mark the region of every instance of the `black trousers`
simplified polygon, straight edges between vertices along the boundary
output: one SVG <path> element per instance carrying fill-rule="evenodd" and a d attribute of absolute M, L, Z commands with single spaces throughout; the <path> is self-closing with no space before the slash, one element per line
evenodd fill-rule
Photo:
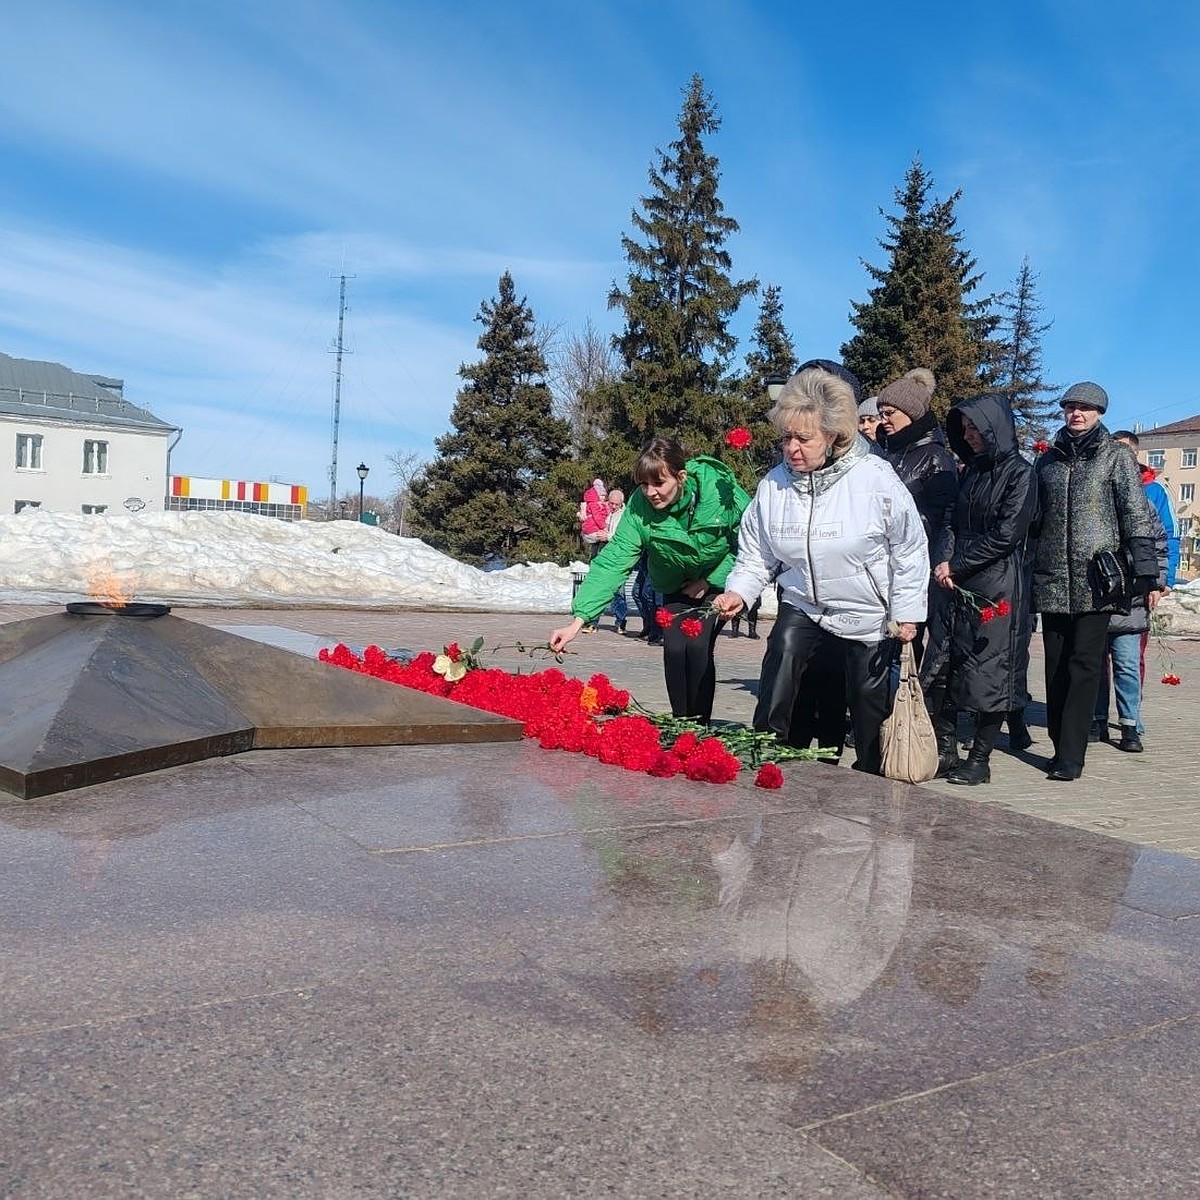
<path fill-rule="evenodd" d="M 839 760 L 845 746 L 847 706 L 844 641 L 831 636 L 823 641 L 805 668 L 795 702 L 787 744 L 800 748 L 810 747 L 815 739 L 818 747 L 836 749 Z"/>
<path fill-rule="evenodd" d="M 1042 634 L 1044 646 L 1048 733 L 1055 748 L 1055 757 L 1063 767 L 1083 769 L 1090 728 L 1106 649 L 1110 613 L 1086 613 L 1077 615 L 1042 613 Z"/>
<path fill-rule="evenodd" d="M 715 642 L 723 621 L 712 611 L 702 618 L 702 627 L 699 636 L 689 637 L 682 631 L 680 614 L 705 606 L 712 597 L 722 593 L 720 588 L 711 587 L 704 597 L 697 600 L 680 593 L 666 594 L 662 606 L 676 616 L 672 625 L 663 630 L 664 672 L 667 691 L 673 715 L 708 723 L 711 717 L 715 693 L 716 677 L 714 655 Z"/>
<path fill-rule="evenodd" d="M 856 769 L 875 774 L 881 773 L 880 727 L 890 712 L 890 667 L 897 646 L 893 638 L 870 644 L 840 638 L 822 629 L 800 610 L 781 602 L 769 639 L 760 677 L 758 697 L 753 723 L 756 730 L 773 732 L 785 742 L 791 729 L 793 711 L 806 668 L 826 640 L 838 642 L 844 654 L 846 691 L 855 735 Z"/>

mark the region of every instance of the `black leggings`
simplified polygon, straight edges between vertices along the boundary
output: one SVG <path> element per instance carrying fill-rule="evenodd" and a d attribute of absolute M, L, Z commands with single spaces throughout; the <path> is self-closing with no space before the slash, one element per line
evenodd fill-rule
<path fill-rule="evenodd" d="M 721 588 L 710 587 L 702 599 L 694 599 L 677 592 L 664 596 L 663 607 L 676 616 L 672 625 L 663 630 L 664 675 L 673 715 L 707 723 L 711 718 L 714 699 L 716 678 L 714 652 L 716 638 L 723 621 L 711 611 L 702 618 L 702 629 L 697 637 L 689 637 L 683 632 L 679 614 L 705 606 L 712 597 L 720 594 Z"/>
<path fill-rule="evenodd" d="M 855 736 L 856 769 L 879 775 L 881 763 L 880 728 L 890 711 L 890 667 L 896 649 L 893 638 L 870 644 L 837 637 L 824 630 L 802 612 L 783 601 L 773 625 L 763 663 L 753 724 L 756 730 L 774 732 L 780 740 L 787 741 L 791 727 L 793 711 L 806 668 L 824 641 L 831 639 L 839 643 L 845 658 L 845 684 Z"/>

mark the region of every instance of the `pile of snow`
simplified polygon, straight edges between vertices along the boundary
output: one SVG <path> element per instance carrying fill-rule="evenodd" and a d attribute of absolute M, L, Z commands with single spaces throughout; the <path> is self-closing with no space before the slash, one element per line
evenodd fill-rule
<path fill-rule="evenodd" d="M 13 516 L 0 516 L 0 601 L 15 603 L 62 603 L 88 596 L 98 576 L 114 576 L 127 597 L 182 606 L 225 606 L 452 609 L 497 612 L 568 613 L 572 594 L 572 570 L 587 571 L 584 563 L 521 565 L 486 573 L 441 554 L 417 539 L 400 538 L 360 522 L 286 522 L 253 514 L 208 512 L 75 515 L 28 508 Z"/>
<path fill-rule="evenodd" d="M 1200 634 L 1200 577 L 1189 582 L 1178 583 L 1164 599 L 1160 601 L 1157 611 L 1164 620 L 1167 630 L 1174 634 Z"/>

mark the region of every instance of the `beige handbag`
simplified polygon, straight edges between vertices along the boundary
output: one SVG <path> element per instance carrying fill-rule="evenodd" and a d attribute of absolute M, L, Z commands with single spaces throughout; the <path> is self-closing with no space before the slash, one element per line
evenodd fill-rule
<path fill-rule="evenodd" d="M 900 656 L 900 679 L 891 714 L 883 723 L 881 729 L 881 769 L 884 777 L 912 784 L 922 783 L 936 777 L 939 759 L 936 737 L 917 674 L 912 643 L 903 643 Z"/>

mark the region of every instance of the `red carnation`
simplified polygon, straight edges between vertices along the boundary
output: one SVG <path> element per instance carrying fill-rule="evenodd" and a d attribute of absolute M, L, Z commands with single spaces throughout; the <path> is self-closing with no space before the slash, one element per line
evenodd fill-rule
<path fill-rule="evenodd" d="M 987 623 L 993 620 L 997 614 L 997 609 L 989 605 L 981 609 L 979 615 L 981 623 Z"/>
<path fill-rule="evenodd" d="M 697 748 L 699 740 L 694 732 L 686 731 L 676 739 L 671 748 L 671 754 L 681 760 L 686 760 Z"/>
<path fill-rule="evenodd" d="M 729 431 L 725 436 L 725 442 L 727 446 L 739 451 L 745 450 L 752 443 L 752 436 L 751 431 L 743 427 L 738 427 Z"/>
<path fill-rule="evenodd" d="M 655 621 L 658 626 L 663 629 L 669 628 L 673 622 L 673 616 L 666 608 L 659 608 L 655 613 Z"/>
<path fill-rule="evenodd" d="M 694 617 L 682 619 L 680 624 L 680 628 L 683 634 L 689 638 L 696 638 L 703 632 L 703 625 L 702 621 Z"/>
<path fill-rule="evenodd" d="M 1162 677 L 1161 682 L 1168 685 L 1175 686 L 1179 686 L 1181 683 L 1181 679 L 1179 676 L 1172 674 L 1167 674 Z"/>
<path fill-rule="evenodd" d="M 1044 440 L 1035 440 L 1032 445 L 1032 449 L 1034 453 L 1039 454 L 1044 453 L 1050 449 L 1050 443 Z"/>
<path fill-rule="evenodd" d="M 672 754 L 660 751 L 656 756 L 648 772 L 651 776 L 659 778 L 673 778 L 682 768 L 682 762 Z"/>
<path fill-rule="evenodd" d="M 1001 599 L 996 606 L 996 614 L 1001 617 L 1007 617 L 1011 612 L 1011 604 L 1005 599 Z"/>
<path fill-rule="evenodd" d="M 759 768 L 755 780 L 755 787 L 770 789 L 780 789 L 784 781 L 783 774 L 775 763 L 765 763 Z"/>
<path fill-rule="evenodd" d="M 457 643 L 452 643 L 445 647 L 444 653 L 450 660 L 456 662 L 460 660 L 461 652 Z"/>

